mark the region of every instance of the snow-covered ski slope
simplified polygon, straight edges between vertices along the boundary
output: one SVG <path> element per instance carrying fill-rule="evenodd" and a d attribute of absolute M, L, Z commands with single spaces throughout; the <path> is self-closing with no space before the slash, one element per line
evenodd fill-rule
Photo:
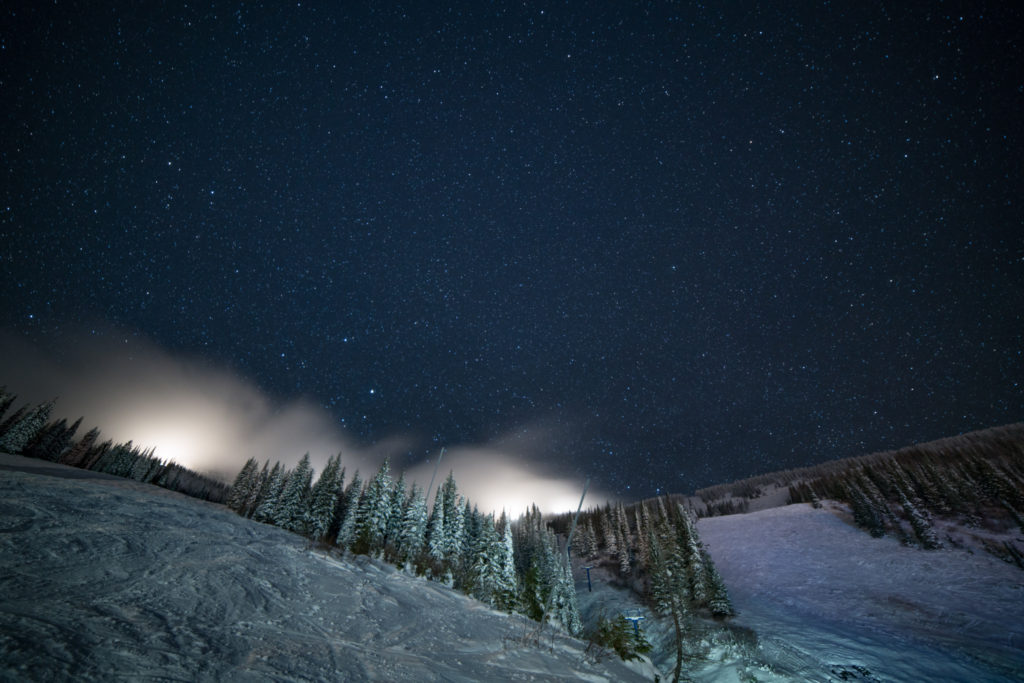
<path fill-rule="evenodd" d="M 699 532 L 728 587 L 738 615 L 732 622 L 756 630 L 760 646 L 758 654 L 776 672 L 802 681 L 953 681 L 974 683 L 1024 680 L 1024 572 L 985 553 L 953 549 L 928 551 L 905 547 L 892 537 L 874 538 L 845 521 L 837 508 L 816 509 L 804 503 L 733 516 L 707 518 L 699 521 Z"/>
<path fill-rule="evenodd" d="M 404 574 L 369 558 L 336 559 L 308 547 L 304 539 L 279 529 L 245 520 L 224 509 L 154 487 L 103 477 L 82 480 L 88 473 L 25 458 L 0 455 L 0 681 L 101 681 L 126 680 L 233 681 L 653 681 L 654 670 L 608 658 L 595 665 L 584 657 L 582 643 L 546 629 L 539 643 L 523 644 L 523 637 L 538 625 L 522 617 L 503 615 L 440 585 Z"/>

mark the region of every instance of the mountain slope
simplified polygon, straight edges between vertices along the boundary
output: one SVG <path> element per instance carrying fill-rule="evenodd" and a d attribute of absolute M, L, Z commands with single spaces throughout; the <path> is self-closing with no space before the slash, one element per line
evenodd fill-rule
<path fill-rule="evenodd" d="M 991 681 L 1024 679 L 1024 628 L 1019 619 L 1024 600 L 1024 572 L 987 554 L 953 549 L 926 551 L 903 546 L 893 537 L 873 538 L 851 524 L 848 511 L 830 503 L 820 510 L 802 504 L 737 515 L 701 519 L 698 529 L 727 585 L 738 615 L 732 622 L 758 632 L 761 655 L 774 671 L 805 681 L 865 680 L 870 681 Z"/>
<path fill-rule="evenodd" d="M 581 643 L 547 629 L 540 644 L 523 645 L 523 637 L 537 626 L 523 617 L 503 615 L 436 583 L 411 577 L 365 557 L 339 560 L 307 547 L 305 540 L 282 530 L 248 521 L 223 508 L 149 486 L 108 479 L 81 480 L 81 470 L 3 455 L 0 464 L 0 673 L 3 680 L 105 680 L 154 676 L 179 680 L 373 680 L 404 681 L 555 680 L 619 681 L 652 680 L 654 671 L 608 659 L 594 665 L 584 657 Z"/>

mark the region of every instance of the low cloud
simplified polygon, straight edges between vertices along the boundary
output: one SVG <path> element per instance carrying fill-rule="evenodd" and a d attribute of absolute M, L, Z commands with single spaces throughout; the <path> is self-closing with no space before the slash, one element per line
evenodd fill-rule
<path fill-rule="evenodd" d="M 369 446 L 354 440 L 328 411 L 305 398 L 276 403 L 254 383 L 229 370 L 213 366 L 204 360 L 171 354 L 136 334 L 109 331 L 99 334 L 86 332 L 64 347 L 40 349 L 12 335 L 0 334 L 0 379 L 21 403 L 37 403 L 59 396 L 54 417 L 85 418 L 79 435 L 93 426 L 100 426 L 102 437 L 120 442 L 130 440 L 142 448 L 156 447 L 156 455 L 198 470 L 231 479 L 248 457 L 293 465 L 307 451 L 316 470 L 320 472 L 329 456 L 340 452 L 348 473 L 360 470 L 365 480 L 389 456 L 394 462 L 419 445 L 405 435 L 396 435 Z M 516 429 L 500 438 L 480 445 L 453 445 L 447 449 L 433 491 L 452 470 L 460 491 L 484 512 L 506 510 L 515 517 L 534 503 L 545 513 L 576 509 L 584 481 L 562 475 L 545 462 L 556 439 L 555 429 L 539 424 Z M 436 460 L 409 467 L 405 476 L 425 488 L 429 485 Z M 603 503 L 608 497 L 591 490 L 585 506 Z"/>
<path fill-rule="evenodd" d="M 232 478 L 248 457 L 293 464 L 307 451 L 318 471 L 332 454 L 342 452 L 350 468 L 375 469 L 381 458 L 359 447 L 325 410 L 305 398 L 276 404 L 255 384 L 202 360 L 175 356 L 134 335 L 109 333 L 85 336 L 86 341 L 69 347 L 44 351 L 11 336 L 0 336 L 0 379 L 23 402 L 36 403 L 59 396 L 54 413 L 72 420 L 84 415 L 83 430 L 99 425 L 102 438 L 132 442 L 143 448 L 156 447 L 156 455 L 198 470 Z"/>
<path fill-rule="evenodd" d="M 438 476 L 433 488 L 434 494 L 449 472 L 453 472 L 460 492 L 483 511 L 500 513 L 504 509 L 514 518 L 534 504 L 544 513 L 562 512 L 575 509 L 579 503 L 584 483 L 582 478 L 578 479 L 560 476 L 535 460 L 525 458 L 511 451 L 492 446 L 458 446 L 447 451 L 440 464 Z M 434 464 L 424 464 L 410 469 L 409 476 L 418 482 L 430 482 Z M 584 507 L 591 507 L 599 497 L 602 503 L 608 498 L 591 490 Z"/>

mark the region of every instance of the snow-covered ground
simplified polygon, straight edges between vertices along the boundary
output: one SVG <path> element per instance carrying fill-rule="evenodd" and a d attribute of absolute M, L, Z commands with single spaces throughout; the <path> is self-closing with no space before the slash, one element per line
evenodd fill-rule
<path fill-rule="evenodd" d="M 308 546 L 305 540 L 282 530 L 245 520 L 222 508 L 161 489 L 14 456 L 0 456 L 0 680 L 121 680 L 428 681 L 653 681 L 653 669 L 608 658 L 596 664 L 583 655 L 583 643 L 546 629 L 538 642 L 523 643 L 538 624 L 522 617 L 503 615 L 440 585 L 407 575 L 368 558 L 336 559 Z"/>
<path fill-rule="evenodd" d="M 624 665 L 611 655 L 594 664 L 578 641 L 547 629 L 540 641 L 524 642 L 537 626 L 523 617 L 503 615 L 440 585 L 409 576 L 368 558 L 335 559 L 281 529 L 249 522 L 222 508 L 150 486 L 14 456 L 0 456 L 0 680 L 307 680 L 468 681 L 515 680 L 652 681 L 655 671 L 647 664 Z M 689 662 L 686 672 L 698 681 L 1024 681 L 1024 572 L 986 554 L 954 549 L 929 552 L 903 547 L 893 538 L 875 539 L 846 522 L 840 511 L 796 505 L 699 521 L 699 530 L 729 588 L 739 616 L 723 624 L 703 626 L 705 660 Z M 597 569 L 590 594 L 582 570 L 576 576 L 583 615 L 641 610 L 645 633 L 661 650 L 652 656 L 665 674 L 673 665 L 670 630 L 645 608 L 636 594 L 613 585 L 611 572 Z"/>
<path fill-rule="evenodd" d="M 836 506 L 817 510 L 806 504 L 763 510 L 755 513 L 702 519 L 697 527 L 729 589 L 738 614 L 732 624 L 751 628 L 758 633 L 759 656 L 778 674 L 806 681 L 1024 681 L 1024 572 L 985 553 L 954 549 L 926 551 L 901 546 L 894 537 L 874 538 L 850 525 Z"/>

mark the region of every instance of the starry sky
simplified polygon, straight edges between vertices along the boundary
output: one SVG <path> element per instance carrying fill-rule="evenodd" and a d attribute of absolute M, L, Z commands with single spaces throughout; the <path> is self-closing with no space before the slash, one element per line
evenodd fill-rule
<path fill-rule="evenodd" d="M 662 2 L 377 3 L 373 2 L 9 3 L 0 22 L 0 331 L 57 359 L 85 341 L 115 350 L 125 336 L 145 341 L 167 356 L 198 359 L 255 387 L 274 406 L 300 399 L 325 415 L 354 444 L 400 443 L 397 466 L 422 464 L 442 446 L 501 443 L 509 455 L 628 497 L 695 488 L 761 472 L 815 463 L 1020 420 L 1024 414 L 1024 246 L 1022 146 L 1024 11 L 1007 3 L 897 3 L 853 2 L 762 3 L 740 0 L 714 5 Z"/>

